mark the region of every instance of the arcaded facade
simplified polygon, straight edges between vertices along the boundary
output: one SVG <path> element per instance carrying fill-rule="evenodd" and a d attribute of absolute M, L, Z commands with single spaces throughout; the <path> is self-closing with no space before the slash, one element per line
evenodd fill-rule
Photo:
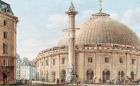
<path fill-rule="evenodd" d="M 124 80 L 128 78 L 132 80 L 136 80 L 140 78 L 140 42 L 137 36 L 136 35 L 130 28 L 123 24 L 117 21 L 112 19 L 109 14 L 103 13 L 101 9 L 98 13 L 92 15 L 88 20 L 80 25 L 79 29 L 74 29 L 75 31 L 74 38 L 73 38 L 75 42 L 74 47 L 74 56 L 73 60 L 69 58 L 73 55 L 69 54 L 73 52 L 70 46 L 72 42 L 70 36 L 71 36 L 71 32 L 69 31 L 65 32 L 64 36 L 63 37 L 60 41 L 57 46 L 49 49 L 44 50 L 38 54 L 37 59 L 36 57 L 37 74 L 37 78 L 38 80 L 51 81 L 55 82 L 56 80 L 67 81 L 67 74 L 69 73 L 68 69 L 71 61 L 74 63 L 72 65 L 74 70 L 73 75 L 77 75 L 75 80 L 79 81 L 82 83 L 105 83 L 111 80 Z M 75 25 L 73 25 L 75 22 L 73 17 L 75 16 L 74 12 L 76 13 L 73 6 L 71 6 L 68 12 L 70 27 L 75 28 Z"/>
<path fill-rule="evenodd" d="M 1 46 L 0 51 L 0 84 L 15 84 L 16 77 L 14 76 L 16 76 L 15 72 L 16 50 L 16 28 L 18 20 L 17 17 L 15 17 L 11 9 L 10 5 L 0 0 L 0 48 Z"/>

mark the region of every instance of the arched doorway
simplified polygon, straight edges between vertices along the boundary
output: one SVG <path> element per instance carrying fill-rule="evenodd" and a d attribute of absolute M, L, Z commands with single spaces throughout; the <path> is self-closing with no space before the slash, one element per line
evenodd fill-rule
<path fill-rule="evenodd" d="M 108 79 L 109 81 L 110 79 L 110 71 L 108 70 L 104 70 L 103 73 L 103 82 L 106 83 Z"/>
<path fill-rule="evenodd" d="M 65 81 L 66 79 L 66 72 L 63 68 L 63 70 L 61 70 L 60 77 L 61 81 Z"/>
<path fill-rule="evenodd" d="M 134 80 L 135 76 L 134 77 L 134 72 L 132 70 L 131 75 L 131 79 Z"/>
<path fill-rule="evenodd" d="M 124 71 L 119 71 L 118 76 L 120 81 L 123 81 L 125 77 L 125 75 Z"/>
<path fill-rule="evenodd" d="M 93 82 L 94 72 L 90 69 L 89 70 L 88 69 L 86 73 L 87 79 L 88 84 L 89 83 Z"/>

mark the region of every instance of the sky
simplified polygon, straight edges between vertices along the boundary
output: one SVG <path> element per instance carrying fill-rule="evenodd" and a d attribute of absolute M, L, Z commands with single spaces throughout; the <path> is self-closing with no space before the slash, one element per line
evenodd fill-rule
<path fill-rule="evenodd" d="M 15 16 L 19 17 L 19 21 L 17 27 L 17 53 L 22 57 L 26 57 L 30 59 L 30 60 L 35 59 L 39 52 L 48 48 L 50 48 L 56 46 L 59 41 L 63 36 L 63 30 L 67 28 L 68 27 L 67 20 L 68 22 L 68 18 L 64 11 L 67 11 L 70 4 L 71 0 L 2 0 L 10 4 Z M 140 0 L 103 0 L 103 12 L 110 14 L 112 18 L 117 20 L 127 25 L 128 26 L 140 37 Z M 73 2 L 77 11 L 79 12 L 77 16 L 76 17 L 76 22 L 77 26 L 89 19 L 92 14 L 99 12 L 99 0 L 73 0 Z"/>

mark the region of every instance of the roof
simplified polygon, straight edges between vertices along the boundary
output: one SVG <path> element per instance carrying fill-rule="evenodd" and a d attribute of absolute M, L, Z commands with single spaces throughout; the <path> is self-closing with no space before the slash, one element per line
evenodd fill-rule
<path fill-rule="evenodd" d="M 0 1 L 0 12 L 7 13 L 10 15 L 14 15 L 14 14 L 10 6 L 11 5 L 1 0 Z"/>
<path fill-rule="evenodd" d="M 130 28 L 123 24 L 117 21 L 110 18 L 110 15 L 105 13 L 99 12 L 100 13 L 93 14 L 91 18 L 87 21 L 80 25 L 80 29 L 76 31 L 76 45 L 91 45 L 96 44 L 109 43 L 114 44 L 129 45 L 133 46 L 138 47 L 140 46 L 140 42 L 137 36 L 136 35 Z M 70 32 L 66 32 L 65 34 L 58 44 L 58 46 L 67 46 L 68 42 L 68 33 Z"/>

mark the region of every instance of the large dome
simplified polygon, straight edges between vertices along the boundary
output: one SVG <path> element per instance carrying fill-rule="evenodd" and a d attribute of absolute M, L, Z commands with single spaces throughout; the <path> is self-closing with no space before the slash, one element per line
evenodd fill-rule
<path fill-rule="evenodd" d="M 129 45 L 138 47 L 140 44 L 140 42 L 138 38 L 134 32 L 130 30 L 127 26 L 119 22 L 114 20 L 109 17 L 110 15 L 100 12 L 91 16 L 90 20 L 89 20 L 84 23 L 80 25 L 80 29 L 76 31 L 76 45 L 88 45 L 104 43 L 119 44 L 125 45 Z M 63 38 L 63 40 L 62 38 L 58 44 L 58 46 L 67 46 L 68 42 L 68 32 L 66 32 Z"/>

